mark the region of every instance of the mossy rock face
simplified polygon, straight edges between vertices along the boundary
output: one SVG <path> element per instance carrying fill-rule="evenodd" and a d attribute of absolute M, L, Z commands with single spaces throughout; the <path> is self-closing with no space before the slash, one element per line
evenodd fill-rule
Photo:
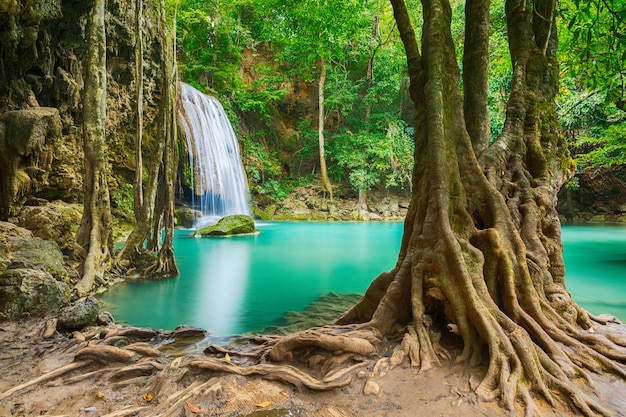
<path fill-rule="evenodd" d="M 232 216 L 227 216 L 219 220 L 217 224 L 206 227 L 196 231 L 195 235 L 203 237 L 211 237 L 228 236 L 246 234 L 252 234 L 257 232 L 254 222 L 251 216 L 243 215 L 230 215 Z"/>

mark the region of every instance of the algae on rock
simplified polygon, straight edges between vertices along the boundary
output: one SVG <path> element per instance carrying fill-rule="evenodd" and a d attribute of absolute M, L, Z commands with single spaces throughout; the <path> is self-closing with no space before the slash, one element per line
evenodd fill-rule
<path fill-rule="evenodd" d="M 214 225 L 208 226 L 197 231 L 196 231 L 195 235 L 203 237 L 209 237 L 226 236 L 246 234 L 252 234 L 257 232 L 254 221 L 250 216 L 244 215 L 230 215 L 221 219 Z"/>

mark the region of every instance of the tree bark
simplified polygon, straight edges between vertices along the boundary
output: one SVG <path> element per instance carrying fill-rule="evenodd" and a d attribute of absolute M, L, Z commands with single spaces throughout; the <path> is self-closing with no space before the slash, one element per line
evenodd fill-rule
<path fill-rule="evenodd" d="M 143 130 L 143 21 L 143 0 L 136 0 L 135 31 L 136 35 L 135 56 L 135 79 L 136 87 L 135 92 L 137 117 L 135 139 L 135 163 L 136 167 L 134 182 L 134 205 L 136 224 L 116 257 L 116 268 L 121 272 L 132 270 L 137 257 L 150 249 L 144 249 L 145 241 L 154 241 L 151 234 L 154 217 L 156 200 L 159 183 L 159 174 L 165 146 L 164 140 L 157 139 L 155 146 L 150 146 L 151 151 L 146 162 L 147 178 L 144 185 Z"/>
<path fill-rule="evenodd" d="M 465 40 L 463 60 L 463 76 L 464 96 L 463 109 L 468 133 L 471 139 L 475 153 L 479 155 L 488 147 L 490 138 L 490 121 L 488 107 L 488 78 L 489 54 L 490 0 L 467 0 L 465 9 L 466 19 Z"/>
<path fill-rule="evenodd" d="M 91 13 L 87 42 L 88 42 L 84 96 L 83 101 L 83 133 L 85 160 L 84 199 L 84 211 L 76 237 L 76 243 L 85 250 L 86 256 L 82 263 L 82 279 L 76 284 L 75 289 L 80 296 L 85 295 L 91 290 L 97 278 L 102 278 L 109 262 L 112 251 L 112 244 L 110 203 L 107 179 L 106 124 L 106 61 L 105 0 L 95 0 Z"/>
<path fill-rule="evenodd" d="M 320 171 L 323 188 L 329 193 L 329 197 L 332 202 L 333 199 L 333 192 L 332 185 L 328 177 L 327 168 L 325 158 L 325 142 L 324 131 L 325 123 L 324 94 L 326 78 L 326 73 L 325 62 L 323 58 L 320 58 L 318 62 L 320 67 L 320 75 L 318 83 L 318 105 L 319 109 L 318 118 L 318 142 L 320 162 Z"/>

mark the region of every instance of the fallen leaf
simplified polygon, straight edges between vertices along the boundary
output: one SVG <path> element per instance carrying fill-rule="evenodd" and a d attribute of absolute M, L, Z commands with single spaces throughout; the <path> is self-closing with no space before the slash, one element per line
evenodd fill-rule
<path fill-rule="evenodd" d="M 187 400 L 186 404 L 190 411 L 195 414 L 201 413 L 201 410 L 188 401 Z"/>
<path fill-rule="evenodd" d="M 231 361 L 230 355 L 227 353 L 226 352 L 224 359 L 229 362 Z"/>
<path fill-rule="evenodd" d="M 143 395 L 143 399 L 147 402 L 151 402 L 154 398 L 152 394 L 147 393 Z"/>
<path fill-rule="evenodd" d="M 99 392 L 96 394 L 96 398 L 101 399 L 105 398 L 105 394 L 101 393 L 103 392 Z"/>
<path fill-rule="evenodd" d="M 273 404 L 272 403 L 271 401 L 267 401 L 260 403 L 256 404 L 256 407 L 263 408 L 267 407 Z"/>

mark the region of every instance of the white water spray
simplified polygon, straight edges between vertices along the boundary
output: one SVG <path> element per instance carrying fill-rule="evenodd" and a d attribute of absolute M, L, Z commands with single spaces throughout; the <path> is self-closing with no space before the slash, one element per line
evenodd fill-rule
<path fill-rule="evenodd" d="M 236 136 L 220 102 L 213 97 L 203 94 L 194 88 L 184 83 L 180 83 L 180 91 L 182 107 L 180 118 L 185 133 L 193 175 L 192 184 L 192 206 L 198 206 L 204 216 L 196 221 L 195 228 L 200 228 L 213 223 L 226 215 L 241 214 L 250 215 L 248 186 L 240 155 L 239 146 Z"/>

